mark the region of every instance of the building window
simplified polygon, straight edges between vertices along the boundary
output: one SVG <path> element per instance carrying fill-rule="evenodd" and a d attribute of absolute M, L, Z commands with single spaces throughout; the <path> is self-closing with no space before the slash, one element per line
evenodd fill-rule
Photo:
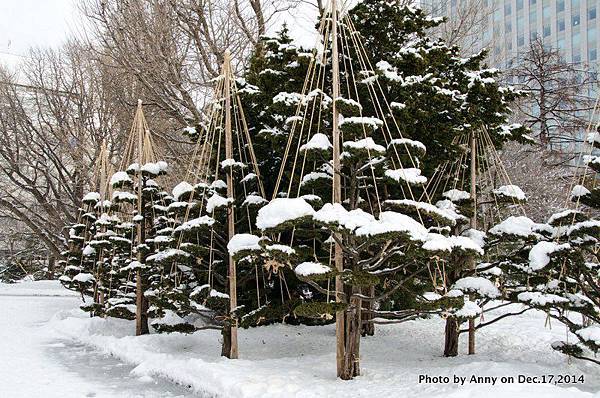
<path fill-rule="evenodd" d="M 551 27 L 549 23 L 548 25 L 544 25 L 543 30 L 543 36 L 546 37 L 550 36 L 551 34 Z"/>
<path fill-rule="evenodd" d="M 510 3 L 506 3 L 504 7 L 504 11 L 505 15 L 510 15 L 512 10 L 511 4 Z"/>
<path fill-rule="evenodd" d="M 537 14 L 535 10 L 536 9 L 531 9 L 533 10 L 530 10 L 529 20 L 530 24 L 535 24 L 537 20 Z"/>
<path fill-rule="evenodd" d="M 519 47 L 523 46 L 525 42 L 524 37 L 521 33 L 517 38 L 517 44 Z"/>
<path fill-rule="evenodd" d="M 572 49 L 573 57 L 575 57 L 575 54 L 580 54 L 581 52 L 581 34 L 578 32 L 573 32 L 572 37 L 571 45 Z"/>
<path fill-rule="evenodd" d="M 516 6 L 517 10 L 519 10 L 523 9 L 523 0 L 517 0 L 516 2 Z"/>
<path fill-rule="evenodd" d="M 593 61 L 597 60 L 597 50 L 594 46 L 593 48 L 589 48 L 588 53 L 588 57 L 589 61 Z"/>
<path fill-rule="evenodd" d="M 596 18 L 596 8 L 594 7 L 588 10 L 588 20 L 592 20 Z"/>
<path fill-rule="evenodd" d="M 563 0 L 557 0 L 557 7 L 556 9 L 557 13 L 562 12 L 565 10 L 565 1 Z"/>
<path fill-rule="evenodd" d="M 522 15 L 517 18 L 517 31 L 519 32 L 523 32 L 524 30 L 524 18 Z"/>
<path fill-rule="evenodd" d="M 565 30 L 565 23 L 564 19 L 561 19 L 557 21 L 557 31 L 561 32 Z"/>
<path fill-rule="evenodd" d="M 552 13 L 551 14 L 551 9 L 549 5 L 544 5 L 542 10 L 542 14 L 544 19 L 550 18 Z"/>
<path fill-rule="evenodd" d="M 509 21 L 505 23 L 505 32 L 508 33 L 512 32 L 512 25 L 510 21 Z"/>
<path fill-rule="evenodd" d="M 536 31 L 532 31 L 530 34 L 530 40 L 532 41 L 537 39 L 538 35 Z"/>
<path fill-rule="evenodd" d="M 572 26 L 576 26 L 580 25 L 580 15 L 573 15 L 572 18 Z"/>
<path fill-rule="evenodd" d="M 530 0 L 530 5 L 535 5 L 536 4 L 536 0 Z"/>
<path fill-rule="evenodd" d="M 597 29 L 595 26 L 589 26 L 591 25 L 588 26 L 587 35 L 588 45 L 591 46 L 596 41 Z"/>
<path fill-rule="evenodd" d="M 573 63 L 580 63 L 581 61 L 581 55 L 579 54 L 574 54 L 573 57 Z"/>

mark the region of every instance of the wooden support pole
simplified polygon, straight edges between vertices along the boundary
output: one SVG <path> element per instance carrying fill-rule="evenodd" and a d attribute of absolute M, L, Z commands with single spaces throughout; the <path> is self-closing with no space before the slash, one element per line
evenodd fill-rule
<path fill-rule="evenodd" d="M 232 136 L 231 99 L 232 92 L 231 87 L 231 56 L 228 49 L 224 56 L 224 62 L 223 71 L 224 75 L 225 113 L 225 145 L 226 159 L 233 159 L 233 138 Z M 229 268 L 228 272 L 229 284 L 230 308 L 230 315 L 237 307 L 237 290 L 236 265 L 234 260 L 230 255 L 229 260 Z M 237 318 L 233 317 L 230 329 L 230 349 L 228 357 L 231 359 L 238 359 Z M 230 241 L 235 234 L 235 216 L 233 211 L 233 207 L 228 209 L 227 217 L 228 219 L 228 237 Z M 232 170 L 228 170 L 227 177 L 227 199 L 234 199 L 234 191 Z"/>
<path fill-rule="evenodd" d="M 471 155 L 470 176 L 470 194 L 473 205 L 473 213 L 470 219 L 470 228 L 475 229 L 477 228 L 477 189 L 476 185 L 477 181 L 477 147 L 476 134 L 474 130 L 470 136 Z M 468 354 L 471 355 L 475 354 L 475 321 L 472 317 L 468 322 Z M 475 268 L 476 264 L 474 258 L 471 264 L 473 269 Z"/>
<path fill-rule="evenodd" d="M 136 272 L 136 335 L 148 334 L 149 333 L 146 303 L 144 292 L 145 288 L 142 279 L 142 273 L 140 268 Z M 142 101 L 138 99 L 138 105 L 134 121 L 134 125 L 137 133 L 138 147 L 138 161 L 141 167 L 144 163 L 144 137 L 145 133 L 144 120 L 142 105 Z M 138 215 L 143 215 L 144 206 L 143 199 L 143 178 L 140 171 L 138 172 L 137 191 L 138 198 L 137 203 L 137 211 Z M 136 241 L 139 246 L 145 242 L 145 230 L 146 224 L 145 219 L 138 223 L 137 230 L 137 237 Z M 138 254 L 137 259 L 140 264 L 144 263 L 142 256 L 138 248 Z"/>
<path fill-rule="evenodd" d="M 333 203 L 341 203 L 340 145 L 339 122 L 339 112 L 336 105 L 336 100 L 340 95 L 338 44 L 338 37 L 337 28 L 338 22 L 337 5 L 336 0 L 331 0 L 332 38 L 332 64 L 333 86 L 333 118 L 332 122 L 333 130 L 332 134 L 333 144 L 333 188 L 332 199 Z M 336 354 L 337 376 L 343 378 L 345 367 L 345 320 L 344 311 L 338 311 L 336 314 Z M 343 272 L 343 255 L 341 247 L 336 241 L 334 255 L 334 262 L 337 272 Z M 341 302 L 344 288 L 343 281 L 339 275 L 335 277 L 336 298 L 336 302 Z"/>

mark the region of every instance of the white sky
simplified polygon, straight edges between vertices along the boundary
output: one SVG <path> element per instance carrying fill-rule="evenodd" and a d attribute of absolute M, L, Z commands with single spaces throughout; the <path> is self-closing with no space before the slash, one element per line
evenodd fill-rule
<path fill-rule="evenodd" d="M 77 0 L 0 0 L 0 53 L 7 53 L 19 55 L 26 55 L 30 47 L 59 46 L 78 25 Z M 299 45 L 311 47 L 315 44 L 314 26 L 317 16 L 316 8 L 309 5 L 303 5 L 298 9 L 280 14 L 277 22 L 272 25 L 271 31 L 278 30 L 284 21 L 288 23 L 293 37 L 297 40 Z"/>
<path fill-rule="evenodd" d="M 30 47 L 45 46 L 58 46 L 64 41 L 74 24 L 75 6 L 77 0 L 0 0 L 0 52 L 21 55 L 25 55 Z"/>
<path fill-rule="evenodd" d="M 18 55 L 26 55 L 30 47 L 52 47 L 59 46 L 72 32 L 77 30 L 79 24 L 77 4 L 80 0 L 0 0 L 0 58 L 6 60 L 6 53 Z M 291 33 L 297 44 L 306 47 L 311 47 L 315 45 L 316 35 L 314 28 L 317 16 L 317 8 L 304 3 L 297 9 L 280 14 L 277 21 L 269 29 L 271 33 L 279 29 L 284 22 L 288 23 Z M 350 3 L 356 2 L 356 0 L 344 0 Z"/>

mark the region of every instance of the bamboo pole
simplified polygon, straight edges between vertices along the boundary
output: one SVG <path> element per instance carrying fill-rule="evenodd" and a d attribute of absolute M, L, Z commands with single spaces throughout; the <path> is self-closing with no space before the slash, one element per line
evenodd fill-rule
<path fill-rule="evenodd" d="M 140 335 L 148 333 L 144 324 L 144 291 L 142 281 L 141 269 L 136 269 L 136 335 Z M 144 130 L 142 120 L 143 116 L 142 101 L 138 99 L 138 104 L 134 121 L 137 135 L 138 145 L 138 161 L 141 168 L 143 163 L 143 158 Z M 138 174 L 137 195 L 138 193 L 137 210 L 138 215 L 142 215 L 143 211 L 143 203 L 142 196 L 143 192 L 141 172 L 140 170 Z M 137 239 L 138 246 L 144 243 L 145 237 L 145 220 L 142 220 L 137 227 Z M 141 264 L 143 259 L 140 251 L 138 249 L 138 254 L 137 261 Z"/>
<path fill-rule="evenodd" d="M 331 0 L 332 36 L 332 64 L 333 86 L 333 134 L 333 195 L 332 199 L 333 203 L 341 203 L 340 145 L 339 122 L 339 112 L 336 105 L 336 100 L 340 95 L 338 44 L 337 26 L 338 22 L 337 5 L 336 0 Z M 336 312 L 336 354 L 337 376 L 343 377 L 345 368 L 344 364 L 345 356 L 345 327 L 344 310 Z M 342 249 L 336 239 L 334 257 L 334 263 L 337 271 L 341 273 L 343 270 L 343 256 Z M 336 296 L 336 302 L 342 302 L 342 295 L 344 287 L 340 274 L 335 278 Z"/>
<path fill-rule="evenodd" d="M 225 91 L 225 145 L 226 159 L 233 159 L 233 145 L 232 130 L 231 107 L 231 81 L 230 77 L 231 71 L 231 56 L 228 49 L 224 55 L 224 63 L 223 67 Z M 230 314 L 237 306 L 236 265 L 234 260 L 230 255 L 229 260 L 229 270 L 228 274 L 229 280 Z M 238 359 L 237 323 L 237 319 L 234 316 L 230 328 L 230 336 L 231 342 L 230 344 L 229 359 Z M 235 222 L 233 208 L 229 208 L 227 213 L 228 223 L 228 237 L 230 241 L 235 233 Z M 234 199 L 234 191 L 232 169 L 227 172 L 227 199 Z"/>
<path fill-rule="evenodd" d="M 471 155 L 470 176 L 470 195 L 473 202 L 473 213 L 470 219 L 470 228 L 475 229 L 477 228 L 477 190 L 476 186 L 477 180 L 477 143 L 475 130 L 473 131 L 470 136 Z M 471 355 L 475 354 L 475 319 L 471 318 L 468 322 L 468 354 Z M 474 259 L 471 265 L 475 269 L 475 263 Z"/>

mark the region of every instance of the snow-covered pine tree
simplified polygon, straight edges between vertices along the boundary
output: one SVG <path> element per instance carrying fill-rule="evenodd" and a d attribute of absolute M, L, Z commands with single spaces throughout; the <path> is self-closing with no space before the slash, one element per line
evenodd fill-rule
<path fill-rule="evenodd" d="M 159 186 L 156 181 L 158 177 L 165 175 L 168 167 L 165 161 L 154 161 L 154 156 L 141 156 L 142 163 L 135 162 L 130 164 L 122 171 L 117 171 L 111 178 L 111 185 L 114 190 L 113 194 L 114 212 L 114 232 L 109 239 L 112 245 L 111 260 L 110 264 L 112 276 L 111 285 L 114 294 L 108 301 L 107 315 L 137 320 L 136 334 L 148 334 L 148 312 L 149 308 L 147 295 L 153 278 L 157 278 L 159 274 L 147 259 L 161 242 L 158 236 L 164 222 L 165 210 L 170 198 Z"/>
<path fill-rule="evenodd" d="M 208 120 L 197 134 L 198 142 L 188 175 L 194 181 L 182 181 L 173 190 L 174 201 L 169 207 L 169 217 L 175 220 L 171 231 L 165 237 L 165 246 L 147 259 L 161 267 L 162 276 L 153 287 L 151 301 L 159 308 L 161 317 L 152 324 L 159 330 L 191 332 L 206 328 L 221 328 L 223 337 L 222 355 L 237 359 L 237 328 L 270 323 L 277 315 L 282 303 L 274 304 L 263 281 L 269 280 L 269 270 L 265 270 L 253 254 L 260 250 L 259 236 L 252 235 L 257 209 L 267 203 L 249 130 L 245 121 L 241 98 L 231 69 L 229 57 L 226 53 L 222 74 L 217 80 Z"/>
<path fill-rule="evenodd" d="M 582 164 L 569 197 L 574 204 L 572 208 L 552 215 L 547 222 L 551 232 L 545 239 L 535 244 L 528 252 L 522 267 L 530 276 L 531 283 L 528 290 L 517 294 L 517 300 L 547 312 L 549 317 L 556 319 L 565 325 L 568 330 L 576 336 L 576 341 L 557 341 L 551 346 L 556 350 L 574 357 L 600 364 L 595 357 L 600 348 L 600 286 L 599 282 L 600 262 L 600 221 L 597 217 L 600 206 L 600 186 L 598 185 L 600 169 L 600 157 L 598 153 L 600 146 L 600 129 L 587 134 L 582 150 Z"/>
<path fill-rule="evenodd" d="M 336 314 L 338 377 L 350 379 L 359 374 L 359 348 L 363 312 L 395 322 L 413 318 L 425 313 L 435 313 L 462 306 L 462 294 L 441 295 L 416 293 L 408 286 L 417 276 L 426 278 L 435 259 L 464 253 L 475 257 L 483 252 L 469 237 L 451 238 L 444 235 L 445 227 L 456 224 L 454 215 L 427 203 L 418 201 L 416 195 L 427 181 L 419 166 L 426 149 L 422 143 L 403 137 L 401 128 L 393 116 L 375 71 L 371 70 L 364 50 L 349 14 L 329 13 L 323 18 L 320 29 L 322 40 L 308 71 L 304 90 L 298 101 L 296 114 L 302 117 L 292 127 L 275 189 L 275 198 L 258 212 L 257 227 L 277 242 L 268 246 L 278 246 L 295 255 L 290 258 L 272 260 L 281 267 L 292 266 L 297 276 L 313 290 L 295 310 L 296 315 L 330 318 Z M 363 307 L 363 303 L 390 303 L 398 293 L 411 295 L 413 306 L 408 309 Z"/>
<path fill-rule="evenodd" d="M 103 243 L 109 243 L 98 235 L 100 231 L 99 225 L 105 221 L 100 219 L 103 212 L 99 211 L 102 201 L 99 192 L 89 192 L 82 198 L 82 206 L 79 210 L 78 222 L 69 228 L 69 250 L 65 253 L 66 261 L 63 275 L 59 279 L 64 286 L 71 290 L 79 291 L 84 301 L 81 308 L 90 312 L 92 316 L 98 313 L 101 309 L 97 292 L 99 273 L 96 268 L 101 260 L 99 253 L 104 250 Z M 86 303 L 86 298 L 92 301 Z"/>
<path fill-rule="evenodd" d="M 60 279 L 66 287 L 80 291 L 85 301 L 81 308 L 93 314 L 134 320 L 137 314 L 136 283 L 136 270 L 144 269 L 142 287 L 147 286 L 147 279 L 152 275 L 152 271 L 140 265 L 145 252 L 153 249 L 155 228 L 151 226 L 160 221 L 163 204 L 168 198 L 159 188 L 154 179 L 166 173 L 167 167 L 165 162 L 148 161 L 141 164 L 133 163 L 124 170 L 113 173 L 106 145 L 103 145 L 96 170 L 96 185 L 99 192 L 90 192 L 84 196 L 77 223 L 70 228 L 65 273 Z M 139 103 L 127 150 L 120 164 L 124 168 L 140 152 L 139 159 L 153 159 L 151 138 Z M 147 305 L 142 301 L 143 308 L 142 315 L 147 314 Z M 140 331 L 147 332 L 143 319 Z M 141 150 L 133 145 L 140 145 Z M 85 302 L 87 296 L 90 301 Z"/>
<path fill-rule="evenodd" d="M 482 128 L 479 132 L 471 131 L 456 137 L 454 142 L 464 153 L 455 160 L 441 164 L 427 186 L 427 194 L 436 202 L 436 206 L 457 215 L 457 225 L 449 232 L 456 237 L 466 236 L 476 241 L 487 253 L 479 258 L 452 258 L 457 263 L 444 276 L 443 280 L 447 288 L 459 290 L 471 297 L 465 306 L 470 309 L 468 317 L 466 310 L 459 310 L 460 317 L 449 312 L 446 319 L 444 356 L 458 356 L 459 333 L 469 331 L 469 354 L 475 353 L 475 330 L 497 322 L 497 318 L 476 324 L 476 318 L 497 308 L 488 304 L 502 294 L 507 295 L 525 283 L 526 278 L 512 267 L 507 259 L 521 253 L 535 242 L 544 228 L 525 217 L 521 204 L 526 201 L 525 193 L 517 186 L 513 185 L 496 151 L 495 145 L 486 128 Z M 529 231 L 519 234 L 518 225 L 529 226 Z M 460 326 L 465 320 L 469 320 L 469 329 L 459 330 Z M 509 228 L 512 222 L 515 226 L 516 234 Z M 514 214 L 524 214 L 516 218 Z"/>
<path fill-rule="evenodd" d="M 80 308 L 89 312 L 92 316 L 105 314 L 106 302 L 109 296 L 108 289 L 110 282 L 109 265 L 111 254 L 111 243 L 109 239 L 114 233 L 112 229 L 114 219 L 108 215 L 112 209 L 112 203 L 109 199 L 110 191 L 107 179 L 111 172 L 111 165 L 108 156 L 107 144 L 103 141 L 97 163 L 94 168 L 94 184 L 98 191 L 90 192 L 83 196 L 81 206 L 78 210 L 77 222 L 69 228 L 68 250 L 64 253 L 65 257 L 64 273 L 59 279 L 65 287 L 80 292 L 84 303 Z"/>
<path fill-rule="evenodd" d="M 419 9 L 401 6 L 394 2 L 382 0 L 365 0 L 349 11 L 353 24 L 364 40 L 362 44 L 350 37 L 343 39 L 348 47 L 359 45 L 367 54 L 364 67 L 356 68 L 371 71 L 372 79 L 378 79 L 377 88 L 382 90 L 389 101 L 397 123 L 405 138 L 422 141 L 428 149 L 428 155 L 420 165 L 425 175 L 445 172 L 441 168 L 443 164 L 468 154 L 455 138 L 465 137 L 485 125 L 490 136 L 496 146 L 507 140 L 526 140 L 522 126 L 508 123 L 509 105 L 519 94 L 509 87 L 502 87 L 494 80 L 499 71 L 483 68 L 484 53 L 468 58 L 461 58 L 459 48 L 446 46 L 442 41 L 430 38 L 427 33 L 429 28 L 439 24 L 442 20 L 429 18 Z M 257 52 L 252 62 L 258 66 L 248 73 L 247 80 L 261 90 L 249 90 L 253 95 L 247 96 L 250 102 L 258 102 L 258 106 L 253 106 L 249 115 L 260 114 L 256 121 L 259 130 L 288 131 L 281 121 L 293 122 L 299 116 L 296 111 L 303 85 L 295 75 L 287 82 L 287 71 L 280 66 L 289 62 L 280 55 L 268 58 L 268 69 L 284 71 L 267 79 L 259 67 L 267 62 L 259 56 L 263 52 Z M 272 171 L 277 162 L 273 161 L 264 174 L 268 195 L 274 185 L 273 179 L 278 174 Z M 263 147 L 261 137 L 255 136 L 258 154 L 266 153 L 268 158 L 272 158 L 270 142 Z M 411 304 L 410 300 L 398 293 L 396 297 L 378 305 L 388 306 L 392 301 L 396 309 L 405 298 L 407 309 Z M 276 54 L 275 48 L 283 42 L 286 49 L 290 46 L 286 39 L 268 40 L 270 54 Z M 364 114 L 375 114 L 378 104 L 374 101 L 362 103 Z M 427 291 L 434 287 L 420 282 L 412 287 L 416 291 Z M 286 98 L 290 104 L 285 108 L 276 107 L 272 103 Z M 365 334 L 373 334 L 373 323 L 364 322 Z M 312 59 L 309 54 L 300 51 L 300 63 Z M 321 123 L 320 118 L 316 117 L 301 123 Z M 325 74 L 319 78 L 331 83 L 331 76 Z M 363 96 L 370 96 L 369 91 L 363 88 Z M 468 218 L 468 206 L 464 206 L 465 214 Z M 415 193 L 420 197 L 419 188 L 415 188 Z M 325 128 L 329 120 L 322 121 Z M 280 95 L 285 90 L 289 95 Z M 391 118 L 386 123 L 394 124 Z M 392 116 L 385 114 L 384 120 Z M 377 136 L 382 130 L 373 132 Z"/>
<path fill-rule="evenodd" d="M 523 125 L 509 123 L 510 103 L 521 94 L 510 87 L 503 87 L 496 80 L 498 70 L 484 68 L 485 51 L 467 58 L 460 57 L 460 48 L 447 46 L 442 40 L 433 38 L 427 34 L 429 29 L 442 23 L 441 19 L 430 18 L 420 9 L 384 0 L 365 0 L 351 10 L 352 21 L 365 40 L 364 49 L 373 60 L 378 81 L 385 93 L 405 137 L 421 141 L 427 148 L 428 156 L 421 165 L 424 175 L 432 176 L 432 181 L 444 174 L 452 174 L 454 170 L 443 168 L 445 164 L 454 164 L 458 158 L 468 158 L 470 144 L 464 137 L 474 136 L 483 128 L 494 146 L 499 148 L 506 141 L 513 140 L 521 142 L 530 140 Z M 465 228 L 460 225 L 462 220 L 468 222 L 472 211 L 467 198 L 462 205 L 462 217 L 451 231 L 456 235 Z M 431 195 L 430 200 L 441 205 L 452 205 L 447 198 Z M 450 346 L 456 346 L 458 335 L 454 335 Z M 463 262 L 467 269 L 473 261 Z M 452 331 L 456 331 L 456 325 L 449 325 Z M 429 184 L 429 188 L 439 188 L 433 184 Z M 452 323 L 454 318 L 449 317 L 447 322 Z M 455 264 L 457 269 L 465 268 Z"/>

